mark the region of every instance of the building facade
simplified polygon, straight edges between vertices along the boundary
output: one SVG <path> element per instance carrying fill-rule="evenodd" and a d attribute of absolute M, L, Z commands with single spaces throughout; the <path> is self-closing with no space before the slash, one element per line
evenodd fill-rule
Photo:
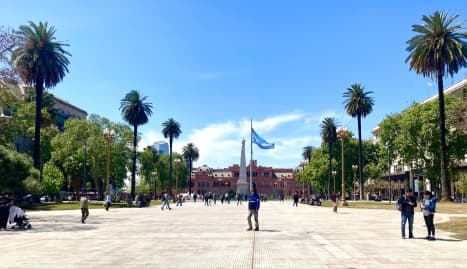
<path fill-rule="evenodd" d="M 277 168 L 258 166 L 256 160 L 252 160 L 252 180 L 256 187 L 259 193 L 264 194 L 270 197 L 276 197 L 281 194 L 287 195 L 291 195 L 296 191 L 298 191 L 299 187 L 295 180 L 294 173 L 294 169 L 288 168 Z M 235 164 L 227 168 L 214 169 L 207 166 L 203 166 L 193 169 L 192 175 L 193 189 L 196 193 L 201 194 L 210 192 L 220 194 L 230 191 L 236 192 L 237 188 L 237 184 L 240 174 L 240 165 Z M 248 181 L 250 177 L 250 165 L 246 168 Z"/>
<path fill-rule="evenodd" d="M 429 190 L 433 191 L 437 190 L 437 186 L 431 186 L 430 179 L 426 179 L 426 171 L 419 169 L 416 171 L 411 171 L 409 165 L 403 163 L 399 157 L 397 157 L 393 160 L 391 160 L 390 169 L 389 168 L 390 173 L 387 173 L 381 177 L 388 180 L 390 175 L 393 182 L 395 181 L 395 189 L 400 194 L 405 187 L 405 185 L 413 186 L 416 192 L 419 191 Z M 463 102 L 464 112 L 463 119 L 458 122 L 456 128 L 462 132 L 467 133 L 467 78 L 451 85 L 444 90 L 444 94 L 457 97 L 463 97 Z M 373 143 L 381 143 L 379 126 L 376 126 L 372 131 L 373 137 L 372 139 Z M 459 162 L 458 169 L 467 176 L 467 154 L 464 159 Z M 420 102 L 422 104 L 436 100 L 438 97 L 438 93 Z M 455 193 L 454 184 L 451 184 L 451 192 Z"/>
<path fill-rule="evenodd" d="M 169 146 L 167 142 L 163 141 L 158 141 L 154 143 L 153 142 L 152 148 L 161 155 L 168 155 L 169 153 Z"/>

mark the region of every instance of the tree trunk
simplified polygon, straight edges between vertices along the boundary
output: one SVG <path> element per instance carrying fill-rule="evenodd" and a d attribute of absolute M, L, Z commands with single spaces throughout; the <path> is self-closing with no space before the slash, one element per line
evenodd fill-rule
<path fill-rule="evenodd" d="M 41 157 L 40 146 L 40 140 L 41 116 L 42 101 L 43 93 L 43 82 L 44 81 L 40 80 L 35 83 L 36 99 L 35 123 L 34 142 L 33 154 L 34 166 L 36 169 L 40 170 L 41 166 L 40 161 Z"/>
<path fill-rule="evenodd" d="M 172 149 L 173 139 L 172 135 L 170 135 L 169 140 L 169 175 L 168 190 L 168 194 L 172 195 L 172 169 L 173 171 L 172 164 Z"/>
<path fill-rule="evenodd" d="M 439 73 L 437 78 L 438 82 L 439 107 L 440 120 L 439 125 L 440 123 L 440 161 L 441 173 L 440 175 L 442 200 L 449 201 L 450 193 L 450 184 L 449 180 L 447 176 L 447 170 L 446 147 L 446 138 L 445 115 L 444 92 L 443 80 L 442 75 L 443 74 Z"/>
<path fill-rule="evenodd" d="M 192 189 L 192 158 L 190 158 L 189 161 L 189 173 L 190 171 L 189 180 L 189 194 L 191 197 Z"/>
<path fill-rule="evenodd" d="M 131 187 L 131 199 L 134 199 L 135 197 L 135 188 L 136 180 L 135 182 L 136 170 L 136 157 L 137 139 L 137 134 L 138 126 L 136 125 L 134 125 L 133 146 L 133 164 L 132 168 Z"/>
<path fill-rule="evenodd" d="M 358 142 L 359 160 L 358 170 L 359 168 L 359 175 L 360 193 L 360 200 L 363 200 L 363 172 L 362 147 L 361 128 L 361 116 L 359 113 L 357 117 L 358 125 Z"/>
<path fill-rule="evenodd" d="M 330 185 L 332 173 L 332 144 L 333 143 L 329 142 L 329 165 L 328 182 L 328 187 L 327 185 L 328 193 L 328 198 L 329 198 L 331 194 L 330 189 Z"/>

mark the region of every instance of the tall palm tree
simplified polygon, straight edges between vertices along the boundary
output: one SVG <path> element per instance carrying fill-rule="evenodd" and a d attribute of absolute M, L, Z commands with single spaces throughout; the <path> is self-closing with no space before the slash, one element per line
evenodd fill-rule
<path fill-rule="evenodd" d="M 347 114 L 352 117 L 357 118 L 358 126 L 358 141 L 359 163 L 358 167 L 359 171 L 360 199 L 362 199 L 363 195 L 363 156 L 362 149 L 361 126 L 361 119 L 365 117 L 372 112 L 374 103 L 374 98 L 369 95 L 374 92 L 369 91 L 365 91 L 365 88 L 360 84 L 356 83 L 351 85 L 344 93 L 343 96 L 345 99 L 344 103 Z"/>
<path fill-rule="evenodd" d="M 56 40 L 55 35 L 56 30 L 53 26 L 49 26 L 47 22 L 36 24 L 30 21 L 28 25 L 21 25 L 17 33 L 21 40 L 20 44 L 16 50 L 12 54 L 12 61 L 21 78 L 26 84 L 33 85 L 36 93 L 35 129 L 34 136 L 34 147 L 33 156 L 35 168 L 40 169 L 41 165 L 40 139 L 41 115 L 42 102 L 44 89 L 52 88 L 62 81 L 68 71 L 69 61 L 67 57 L 72 55 L 64 49 L 68 44 Z"/>
<path fill-rule="evenodd" d="M 162 132 L 165 138 L 169 138 L 169 178 L 168 191 L 171 195 L 172 191 L 172 179 L 173 175 L 172 174 L 173 166 L 172 162 L 173 142 L 173 138 L 177 139 L 181 134 L 182 133 L 180 123 L 179 123 L 172 118 L 169 118 L 167 121 L 163 122 L 162 127 L 163 127 Z"/>
<path fill-rule="evenodd" d="M 406 50 L 410 53 L 406 60 L 410 65 L 410 70 L 415 70 L 416 74 L 421 74 L 425 77 L 436 79 L 438 83 L 440 140 L 440 163 L 441 173 L 442 199 L 447 200 L 450 195 L 450 182 L 447 176 L 446 141 L 445 112 L 443 77 L 452 76 L 462 68 L 467 66 L 467 33 L 463 25 L 465 21 L 453 23 L 460 16 L 456 15 L 450 16 L 446 13 L 437 11 L 430 15 L 422 17 L 423 25 L 412 25 L 412 31 L 418 33 L 408 41 Z"/>
<path fill-rule="evenodd" d="M 302 155 L 303 159 L 307 161 L 308 164 L 311 160 L 312 152 L 314 148 L 312 147 L 314 146 L 309 145 L 304 147 L 303 146 Z"/>
<path fill-rule="evenodd" d="M 323 142 L 328 144 L 329 154 L 329 164 L 328 185 L 327 187 L 328 191 L 328 196 L 330 196 L 330 185 L 332 173 L 332 145 L 337 142 L 337 131 L 336 131 L 338 124 L 334 117 L 325 117 L 322 122 L 320 126 L 321 128 L 321 136 L 323 140 Z"/>
<path fill-rule="evenodd" d="M 187 162 L 188 160 L 189 168 L 189 193 L 191 196 L 192 190 L 192 170 L 193 162 L 198 160 L 199 156 L 199 149 L 192 143 L 188 143 L 187 145 L 183 147 L 182 152 L 183 150 L 183 157 Z"/>
<path fill-rule="evenodd" d="M 125 96 L 121 101 L 120 106 L 120 111 L 121 109 L 123 119 L 131 125 L 133 126 L 133 151 L 131 187 L 131 198 L 135 198 L 135 184 L 136 168 L 137 146 L 138 126 L 148 123 L 149 118 L 152 114 L 152 104 L 146 101 L 147 100 L 147 96 L 142 97 L 140 93 L 136 90 L 133 90 L 128 93 Z"/>

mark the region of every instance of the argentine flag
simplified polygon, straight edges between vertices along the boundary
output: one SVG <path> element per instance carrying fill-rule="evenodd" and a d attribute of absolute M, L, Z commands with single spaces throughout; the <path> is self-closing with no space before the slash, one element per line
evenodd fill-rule
<path fill-rule="evenodd" d="M 274 149 L 274 143 L 269 143 L 263 138 L 258 135 L 253 128 L 251 129 L 252 135 L 252 143 L 255 143 L 259 148 L 264 149 Z"/>

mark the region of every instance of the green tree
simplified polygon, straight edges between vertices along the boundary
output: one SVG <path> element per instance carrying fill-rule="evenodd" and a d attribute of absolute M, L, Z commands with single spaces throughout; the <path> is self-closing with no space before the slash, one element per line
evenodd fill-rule
<path fill-rule="evenodd" d="M 4 192 L 10 192 L 18 194 L 24 194 L 27 192 L 35 193 L 36 187 L 38 184 L 39 172 L 33 168 L 30 160 L 27 155 L 20 154 L 15 151 L 7 149 L 0 145 L 0 176 L 0 189 Z"/>
<path fill-rule="evenodd" d="M 138 126 L 142 125 L 147 123 L 152 113 L 152 103 L 146 102 L 147 96 L 142 97 L 140 93 L 135 90 L 131 90 L 121 101 L 120 109 L 122 112 L 122 116 L 124 120 L 130 124 L 133 128 L 133 164 L 132 168 L 131 189 L 131 197 L 134 198 L 135 196 L 135 182 L 136 170 L 137 148 Z"/>
<path fill-rule="evenodd" d="M 26 83 L 34 86 L 36 93 L 36 104 L 34 142 L 34 152 L 33 150 L 34 167 L 40 169 L 40 136 L 43 89 L 53 87 L 62 81 L 68 71 L 69 61 L 67 57 L 72 55 L 62 48 L 69 45 L 55 40 L 55 36 L 56 29 L 52 26 L 49 27 L 48 22 L 36 24 L 30 21 L 28 25 L 21 25 L 19 29 L 18 34 L 22 41 L 16 50 L 12 53 L 12 60 L 22 80 Z"/>
<path fill-rule="evenodd" d="M 140 171 L 140 175 L 143 179 L 153 191 L 155 195 L 157 192 L 157 179 L 153 173 L 157 173 L 157 165 L 160 156 L 156 150 L 150 146 L 147 146 L 140 154 L 140 158 L 139 156 L 141 166 Z"/>
<path fill-rule="evenodd" d="M 48 194 L 53 196 L 61 190 L 61 189 L 64 185 L 64 178 L 62 173 L 59 168 L 51 162 L 44 164 L 43 179 L 41 183 L 41 187 L 42 193 Z"/>
<path fill-rule="evenodd" d="M 182 152 L 183 158 L 188 162 L 189 176 L 189 193 L 191 196 L 192 190 L 192 174 L 193 162 L 197 161 L 199 157 L 199 149 L 192 143 L 188 143 L 187 145 L 183 147 Z"/>
<path fill-rule="evenodd" d="M 328 160 L 329 164 L 328 177 L 328 183 L 327 187 L 328 195 L 332 194 L 331 193 L 330 191 L 330 187 L 332 172 L 332 145 L 336 143 L 337 141 L 337 134 L 336 130 L 338 125 L 337 121 L 334 118 L 330 117 L 325 117 L 320 125 L 321 129 L 321 136 L 323 140 L 324 143 L 327 143 L 329 151 L 328 152 Z"/>
<path fill-rule="evenodd" d="M 165 138 L 169 138 L 169 178 L 168 191 L 171 195 L 172 191 L 173 165 L 172 160 L 173 162 L 172 150 L 173 152 L 173 138 L 177 139 L 181 134 L 182 133 L 180 123 L 179 123 L 172 118 L 169 118 L 168 120 L 162 123 L 162 128 L 163 126 L 162 133 Z"/>
<path fill-rule="evenodd" d="M 309 145 L 304 147 L 303 146 L 302 152 L 302 156 L 304 160 L 308 163 L 310 162 L 312 156 L 313 146 Z"/>
<path fill-rule="evenodd" d="M 365 117 L 372 112 L 374 103 L 374 99 L 369 95 L 374 92 L 369 91 L 365 91 L 365 88 L 360 84 L 356 83 L 351 85 L 346 91 L 343 95 L 345 99 L 344 103 L 347 114 L 352 117 L 357 118 L 358 128 L 359 154 L 359 171 L 360 193 L 360 200 L 363 196 L 363 151 L 361 135 L 361 119 Z"/>
<path fill-rule="evenodd" d="M 460 16 L 456 15 L 451 16 L 446 13 L 436 11 L 428 16 L 422 16 L 423 25 L 412 25 L 412 31 L 417 34 L 408 41 L 406 50 L 410 53 L 406 60 L 410 66 L 410 70 L 414 70 L 417 74 L 421 74 L 425 77 L 430 77 L 437 80 L 438 87 L 439 107 L 440 151 L 440 165 L 442 192 L 442 200 L 448 200 L 450 196 L 450 181 L 447 175 L 446 142 L 445 110 L 444 91 L 443 79 L 448 76 L 452 76 L 458 72 L 462 68 L 467 66 L 467 33 L 463 25 L 465 21 L 458 23 L 453 23 Z"/>

